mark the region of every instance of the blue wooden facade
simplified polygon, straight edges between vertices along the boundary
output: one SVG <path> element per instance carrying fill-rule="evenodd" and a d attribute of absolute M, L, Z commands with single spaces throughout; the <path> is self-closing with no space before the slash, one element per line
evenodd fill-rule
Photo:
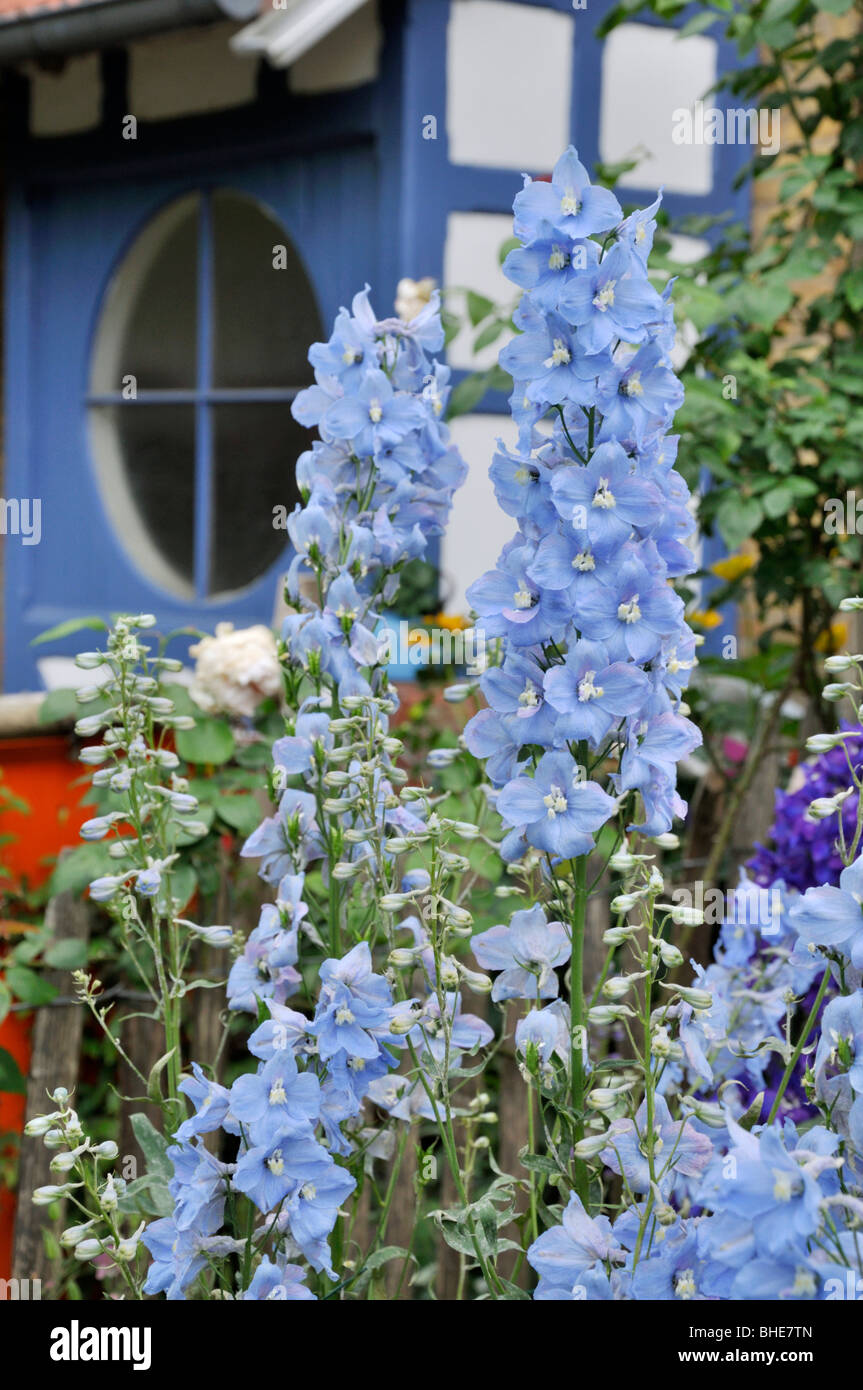
<path fill-rule="evenodd" d="M 163 628 L 269 621 L 281 558 L 250 585 L 229 595 L 207 598 L 206 554 L 210 543 L 212 411 L 221 403 L 204 346 L 200 350 L 196 380 L 183 399 L 195 416 L 195 585 L 191 596 L 165 592 L 142 572 L 105 505 L 89 443 L 88 414 L 95 404 L 89 380 L 94 340 L 108 287 L 140 231 L 172 201 L 195 190 L 207 198 L 219 189 L 233 189 L 265 207 L 299 255 L 313 288 L 323 325 L 368 280 L 380 313 L 389 312 L 397 281 L 404 275 L 442 277 L 448 215 L 454 212 L 506 213 L 521 182 L 521 170 L 458 165 L 449 160 L 446 125 L 448 0 L 381 0 L 384 45 L 377 80 L 351 90 L 314 96 L 290 95 L 262 62 L 254 102 L 239 110 L 140 125 L 134 142 L 117 137 L 128 102 L 123 52 L 102 55 L 103 117 L 100 128 L 86 134 L 36 140 L 27 131 L 27 85 L 14 83 L 9 93 L 5 288 L 5 496 L 42 498 L 42 543 L 31 548 L 5 537 L 4 687 L 14 691 L 38 686 L 32 637 L 62 620 L 95 612 L 153 610 Z M 592 34 L 611 0 L 590 0 L 588 12 L 578 13 L 571 101 L 571 137 L 588 166 L 598 157 L 601 75 L 600 46 Z M 750 152 L 730 146 L 715 148 L 714 190 L 703 198 L 670 193 L 664 203 L 672 218 L 692 211 L 747 213 L 732 180 Z M 570 0 L 518 0 L 521 4 L 572 13 Z M 200 343 L 207 344 L 210 328 L 204 296 L 197 306 Z M 656 189 L 626 189 L 626 203 L 646 204 Z M 437 139 L 422 139 L 423 120 L 437 117 Z M 502 395 L 481 403 L 489 414 L 507 410 Z M 207 265 L 207 231 L 203 215 L 199 264 Z M 79 641 L 72 637 L 52 650 L 74 652 Z M 720 43 L 720 71 L 734 61 Z M 149 401 L 140 399 L 124 408 L 146 411 Z"/>

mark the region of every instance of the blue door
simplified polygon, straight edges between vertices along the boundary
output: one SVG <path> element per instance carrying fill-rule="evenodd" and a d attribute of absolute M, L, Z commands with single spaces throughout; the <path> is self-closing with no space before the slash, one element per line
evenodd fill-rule
<path fill-rule="evenodd" d="M 207 165 L 205 179 L 188 172 L 124 180 L 91 172 L 12 188 L 9 204 L 6 339 L 6 495 L 41 503 L 40 543 L 5 537 L 5 688 L 38 688 L 32 637 L 63 620 L 94 613 L 153 611 L 162 629 L 270 620 L 284 563 L 285 531 L 274 526 L 274 510 L 294 504 L 294 461 L 310 440 L 290 416 L 291 399 L 310 379 L 306 350 L 376 265 L 376 164 L 372 146 Z M 74 652 L 81 640 L 70 636 L 49 650 Z"/>

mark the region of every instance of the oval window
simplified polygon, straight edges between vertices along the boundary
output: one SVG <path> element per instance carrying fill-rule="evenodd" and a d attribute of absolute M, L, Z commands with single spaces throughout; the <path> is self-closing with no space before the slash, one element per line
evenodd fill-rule
<path fill-rule="evenodd" d="M 285 548 L 285 532 L 273 527 L 273 509 L 298 500 L 293 467 L 309 436 L 291 417 L 291 400 L 314 379 L 306 356 L 309 344 L 324 337 L 312 283 L 283 229 L 263 206 L 244 194 L 221 190 L 187 195 L 161 210 L 138 236 L 109 284 L 96 330 L 88 402 L 91 444 L 100 487 L 112 525 L 138 569 L 159 588 L 184 599 L 211 600 L 248 588 L 268 570 Z"/>

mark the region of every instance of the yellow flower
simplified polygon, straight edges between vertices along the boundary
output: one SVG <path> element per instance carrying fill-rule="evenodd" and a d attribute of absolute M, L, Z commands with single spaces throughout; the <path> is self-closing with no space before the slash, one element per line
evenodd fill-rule
<path fill-rule="evenodd" d="M 720 625 L 723 621 L 722 615 L 716 610 L 711 609 L 702 611 L 698 610 L 691 612 L 687 615 L 687 620 L 691 626 L 711 630 Z"/>
<path fill-rule="evenodd" d="M 755 557 L 748 554 L 737 554 L 718 561 L 711 566 L 711 572 L 720 578 L 730 582 L 734 581 L 750 570 L 755 565 Z"/>
<path fill-rule="evenodd" d="M 461 615 L 448 615 L 441 612 L 437 614 L 426 616 L 423 620 L 427 626 L 438 628 L 454 632 L 466 629 L 469 625 L 468 619 Z"/>
<path fill-rule="evenodd" d="M 815 650 L 830 655 L 836 654 L 843 650 L 847 642 L 848 636 L 848 628 L 846 623 L 835 619 L 830 626 L 829 631 L 821 633 L 814 643 Z"/>

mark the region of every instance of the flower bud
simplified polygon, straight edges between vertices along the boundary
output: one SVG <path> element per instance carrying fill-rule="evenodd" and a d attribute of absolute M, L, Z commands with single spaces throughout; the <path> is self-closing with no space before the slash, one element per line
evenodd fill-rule
<path fill-rule="evenodd" d="M 93 1219 L 82 1224 L 71 1226 L 63 1231 L 59 1239 L 62 1245 L 68 1247 L 74 1246 L 80 1243 L 98 1223 Z"/>
<path fill-rule="evenodd" d="M 610 902 L 610 908 L 613 913 L 624 913 L 632 910 L 640 900 L 640 894 L 630 892 L 619 894 Z"/>
<path fill-rule="evenodd" d="M 363 860 L 353 862 L 341 861 L 332 866 L 331 871 L 332 877 L 338 880 L 348 880 L 356 876 L 362 870 L 363 864 Z"/>
<path fill-rule="evenodd" d="M 843 682 L 841 683 L 831 683 L 825 686 L 822 691 L 822 697 L 829 702 L 837 703 L 853 692 L 857 691 L 859 688 L 854 682 Z"/>
<path fill-rule="evenodd" d="M 673 832 L 666 832 L 652 838 L 652 842 L 656 845 L 662 848 L 672 850 L 679 848 L 680 844 L 679 836 Z"/>
<path fill-rule="evenodd" d="M 845 734 L 822 734 L 810 736 L 806 741 L 805 748 L 812 753 L 821 753 L 829 751 L 842 745 Z"/>
<path fill-rule="evenodd" d="M 66 1184 L 64 1185 L 47 1185 L 39 1187 L 32 1193 L 32 1203 L 37 1206 L 46 1206 L 66 1196 L 76 1186 L 81 1184 Z"/>
<path fill-rule="evenodd" d="M 863 597 L 857 596 L 847 597 L 841 600 L 839 606 L 839 611 L 844 612 L 863 611 Z"/>
<path fill-rule="evenodd" d="M 614 1088 L 604 1087 L 596 1087 L 587 1095 L 587 1103 L 593 1108 L 602 1111 L 613 1109 L 623 1097 L 623 1093 Z"/>
<path fill-rule="evenodd" d="M 78 757 L 79 761 L 89 766 L 97 766 L 105 761 L 109 755 L 108 749 L 103 746 L 91 746 L 79 750 Z"/>
<path fill-rule="evenodd" d="M 389 1020 L 389 1029 L 391 1033 L 397 1036 L 402 1036 L 408 1034 L 416 1025 L 418 1021 L 418 1016 L 414 1013 L 409 1011 L 396 1014 Z"/>
<path fill-rule="evenodd" d="M 811 818 L 818 820 L 828 819 L 838 812 L 843 802 L 853 794 L 853 789 L 849 788 L 835 794 L 831 797 L 822 797 L 816 798 L 809 804 L 808 811 Z"/>
<path fill-rule="evenodd" d="M 470 970 L 463 966 L 459 966 L 458 970 L 464 983 L 471 991 L 481 994 L 489 994 L 492 989 L 492 980 L 485 974 Z M 442 975 L 442 981 L 446 983 Z"/>
<path fill-rule="evenodd" d="M 683 962 L 684 957 L 681 951 L 673 944 L 664 940 L 659 940 L 657 943 L 661 959 L 664 965 L 670 969 L 678 968 Z"/>
<path fill-rule="evenodd" d="M 398 947 L 391 951 L 388 957 L 388 963 L 398 969 L 408 968 L 415 963 L 416 957 L 414 950 L 404 947 Z"/>
<path fill-rule="evenodd" d="M 82 1241 L 77 1244 L 74 1249 L 74 1257 L 80 1261 L 86 1261 L 94 1259 L 101 1255 L 104 1251 L 103 1243 L 99 1239 L 91 1238 Z"/>
<path fill-rule="evenodd" d="M 603 944 L 617 946 L 622 944 L 637 934 L 638 926 L 631 924 L 625 924 L 606 929 L 602 937 Z"/>
<path fill-rule="evenodd" d="M 617 1002 L 624 998 L 636 981 L 644 977 L 645 972 L 639 972 L 639 974 L 614 976 L 605 981 L 602 987 L 602 994 L 612 1003 Z"/>
<path fill-rule="evenodd" d="M 597 1025 L 607 1025 L 628 1017 L 635 1017 L 634 1011 L 627 1005 L 621 1004 L 613 1005 L 598 1005 L 591 1008 L 588 1012 L 588 1022 Z"/>
<path fill-rule="evenodd" d="M 24 1134 L 28 1137 L 33 1137 L 42 1138 L 52 1129 L 58 1117 L 56 1111 L 54 1114 L 35 1117 L 28 1121 L 24 1128 Z"/>
<path fill-rule="evenodd" d="M 576 1157 L 583 1160 L 595 1157 L 608 1145 L 608 1136 L 605 1133 L 586 1137 L 577 1142 L 574 1147 L 574 1153 Z"/>
<path fill-rule="evenodd" d="M 704 924 L 704 913 L 700 909 L 692 908 L 682 905 L 671 905 L 670 909 L 672 921 L 677 925 L 690 927 Z"/>
<path fill-rule="evenodd" d="M 378 900 L 379 906 L 383 911 L 390 912 L 398 912 L 411 903 L 411 895 L 406 893 L 393 892 L 384 895 Z"/>
<path fill-rule="evenodd" d="M 711 1008 L 714 1002 L 712 994 L 708 991 L 699 988 L 676 985 L 670 985 L 662 984 L 662 988 L 670 990 L 676 993 L 687 1003 L 697 1010 L 707 1010 Z"/>

